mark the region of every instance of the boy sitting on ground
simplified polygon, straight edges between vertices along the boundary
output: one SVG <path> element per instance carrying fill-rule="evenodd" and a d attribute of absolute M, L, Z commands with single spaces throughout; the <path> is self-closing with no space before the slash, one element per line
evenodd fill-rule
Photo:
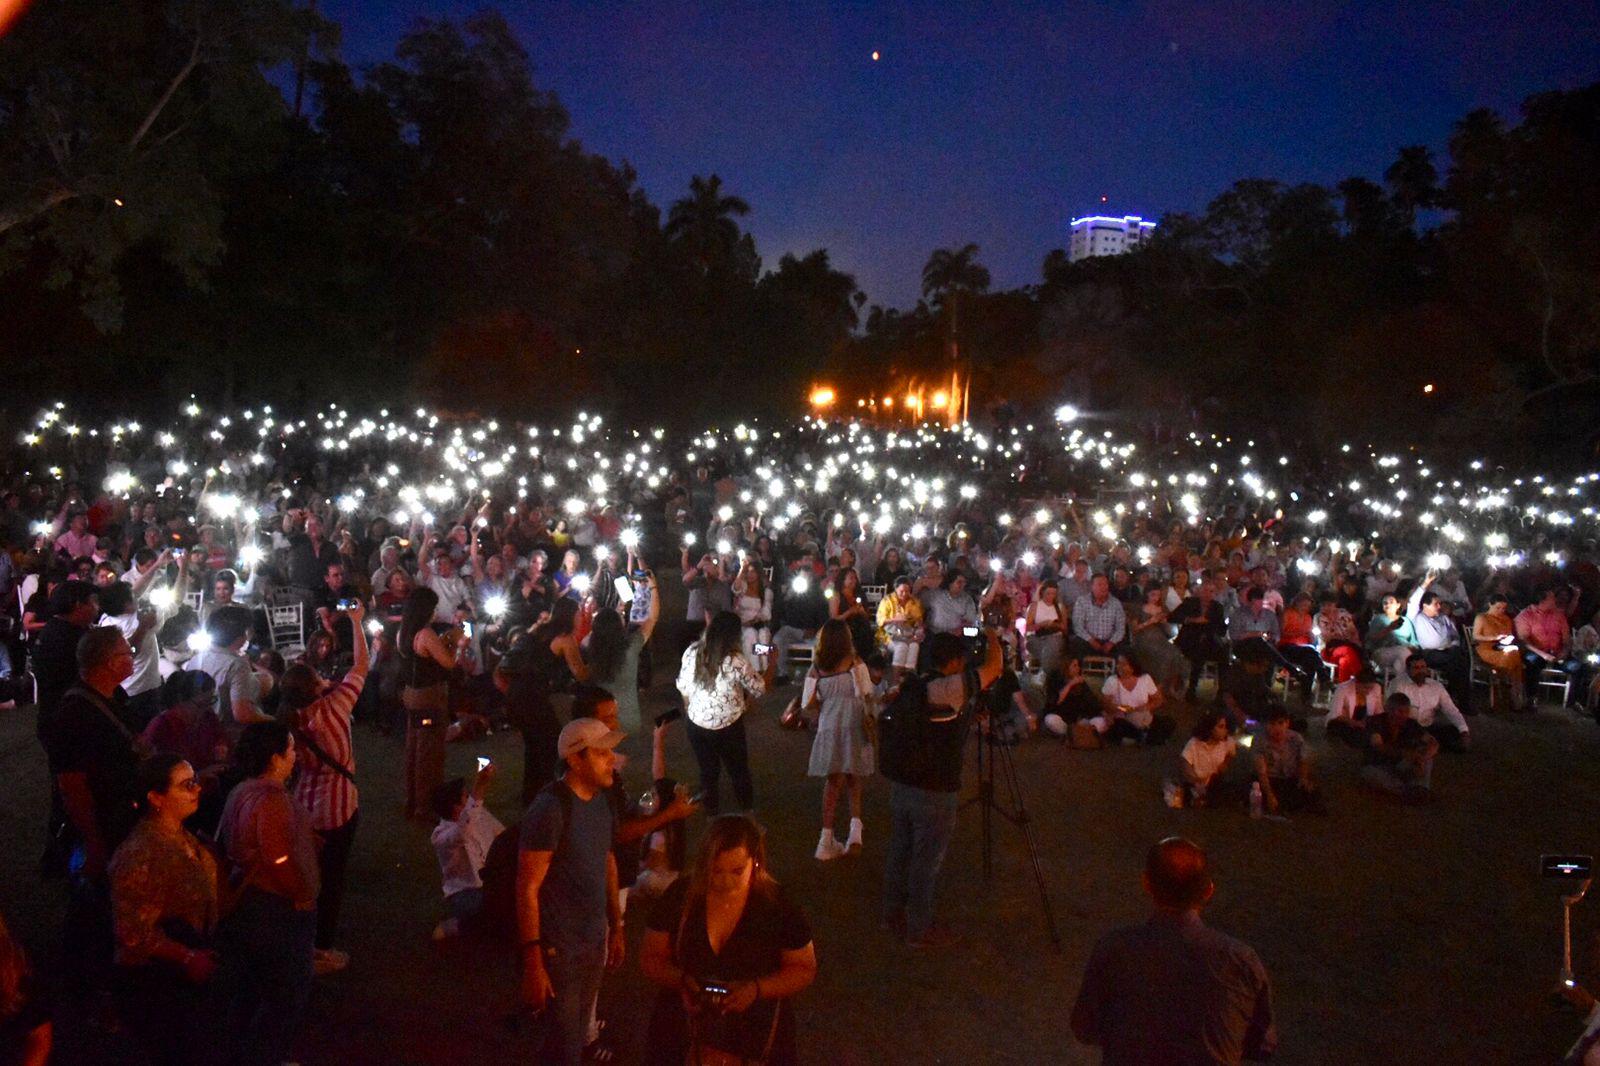
<path fill-rule="evenodd" d="M 1265 730 L 1255 738 L 1252 748 L 1257 779 L 1261 785 L 1266 811 L 1273 813 L 1307 810 L 1312 813 L 1326 813 L 1324 799 L 1312 779 L 1312 766 L 1303 736 L 1291 729 L 1291 720 L 1287 709 L 1280 704 L 1274 704 L 1267 710 Z"/>

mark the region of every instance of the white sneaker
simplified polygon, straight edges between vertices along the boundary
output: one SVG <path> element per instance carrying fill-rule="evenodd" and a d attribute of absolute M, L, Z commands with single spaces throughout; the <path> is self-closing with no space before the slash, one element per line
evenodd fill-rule
<path fill-rule="evenodd" d="M 849 835 L 846 845 L 846 849 L 851 855 L 859 854 L 863 848 L 864 825 L 861 819 L 851 818 Z"/>
<path fill-rule="evenodd" d="M 824 830 L 819 841 L 815 854 L 815 858 L 820 861 L 830 861 L 846 854 L 846 848 L 836 840 L 831 830 Z"/>

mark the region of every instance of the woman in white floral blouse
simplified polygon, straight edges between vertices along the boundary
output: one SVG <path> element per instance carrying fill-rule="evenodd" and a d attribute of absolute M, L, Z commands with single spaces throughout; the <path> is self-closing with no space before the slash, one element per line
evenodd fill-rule
<path fill-rule="evenodd" d="M 741 623 L 738 615 L 728 610 L 714 615 L 701 638 L 685 650 L 676 685 L 685 702 L 688 736 L 699 767 L 701 790 L 706 811 L 713 816 L 719 812 L 719 786 L 722 767 L 726 766 L 739 806 L 748 812 L 753 806 L 753 787 L 750 776 L 743 714 L 748 704 L 766 693 L 776 667 L 776 656 L 769 656 L 765 675 L 759 673 L 741 651 Z"/>

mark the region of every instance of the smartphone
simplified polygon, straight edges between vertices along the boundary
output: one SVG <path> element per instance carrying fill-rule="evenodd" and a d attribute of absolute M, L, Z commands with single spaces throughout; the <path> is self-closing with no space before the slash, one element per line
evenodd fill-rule
<path fill-rule="evenodd" d="M 762 643 L 758 643 L 754 644 L 754 649 L 757 654 L 770 654 L 774 649 L 774 645 Z"/>
<path fill-rule="evenodd" d="M 337 610 L 342 611 L 349 611 L 353 609 L 357 606 L 359 601 L 354 598 L 342 598 L 337 601 L 336 606 Z"/>
<path fill-rule="evenodd" d="M 484 771 L 491 763 L 491 758 L 481 755 L 477 757 L 477 768 L 480 773 Z"/>
<path fill-rule="evenodd" d="M 465 621 L 461 623 L 462 633 L 469 638 L 473 636 L 473 623 L 469 621 Z"/>
<path fill-rule="evenodd" d="M 181 547 L 176 547 L 171 550 L 171 556 L 174 558 L 183 558 L 186 554 L 186 549 Z"/>
<path fill-rule="evenodd" d="M 1591 878 L 1593 870 L 1593 856 L 1578 854 L 1549 854 L 1540 856 L 1541 872 L 1544 877 L 1577 880 Z"/>
<path fill-rule="evenodd" d="M 965 637 L 971 638 L 979 636 L 981 631 L 979 627 L 973 626 L 963 627 L 962 634 Z"/>
<path fill-rule="evenodd" d="M 674 707 L 656 716 L 654 720 L 657 727 L 661 726 L 680 719 L 683 715 L 683 711 L 681 707 Z"/>
<path fill-rule="evenodd" d="M 727 996 L 729 993 L 729 987 L 713 983 L 707 983 L 701 986 L 703 994 L 710 996 Z"/>
<path fill-rule="evenodd" d="M 620 576 L 614 579 L 614 586 L 617 595 L 622 602 L 627 603 L 631 603 L 635 597 L 634 590 L 627 577 Z"/>

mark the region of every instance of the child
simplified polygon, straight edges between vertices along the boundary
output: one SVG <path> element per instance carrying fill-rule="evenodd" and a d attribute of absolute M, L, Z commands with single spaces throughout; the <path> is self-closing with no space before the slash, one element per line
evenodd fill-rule
<path fill-rule="evenodd" d="M 451 914 L 434 929 L 433 939 L 440 940 L 459 935 L 478 915 L 484 904 L 484 892 L 481 874 L 492 844 L 505 828 L 483 805 L 483 796 L 497 768 L 491 763 L 480 769 L 469 793 L 465 778 L 456 778 L 438 785 L 431 796 L 433 809 L 440 819 L 431 837 L 441 871 L 445 904 Z"/>
<path fill-rule="evenodd" d="M 1261 786 L 1266 812 L 1276 814 L 1281 808 L 1286 811 L 1306 810 L 1312 813 L 1326 814 L 1323 797 L 1311 778 L 1311 762 L 1302 736 L 1291 729 L 1289 712 L 1280 704 L 1275 704 L 1267 711 L 1265 731 L 1257 736 L 1252 747 L 1257 778 Z"/>
<path fill-rule="evenodd" d="M 1185 798 L 1195 807 L 1215 806 L 1221 798 L 1227 773 L 1237 753 L 1237 743 L 1229 733 L 1227 716 L 1222 711 L 1209 711 L 1200 718 L 1181 754 L 1181 767 L 1183 782 L 1170 782 L 1169 794 L 1181 797 L 1173 806 L 1180 806 Z"/>

